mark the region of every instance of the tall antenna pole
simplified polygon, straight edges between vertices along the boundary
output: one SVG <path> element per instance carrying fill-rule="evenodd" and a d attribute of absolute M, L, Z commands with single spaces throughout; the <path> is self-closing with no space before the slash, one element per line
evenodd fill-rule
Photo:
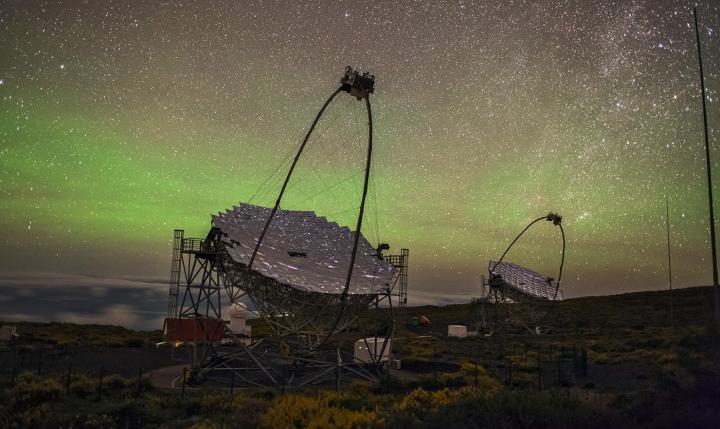
<path fill-rule="evenodd" d="M 666 220 L 667 242 L 668 264 L 669 292 L 670 290 L 670 309 L 671 327 L 674 331 L 674 305 L 672 281 L 671 254 L 670 230 L 669 215 L 669 205 L 668 198 L 666 195 Z"/>
<path fill-rule="evenodd" d="M 720 331 L 720 287 L 718 283 L 717 249 L 715 235 L 715 224 L 713 202 L 712 181 L 709 142 L 707 120 L 706 100 L 704 80 L 701 49 L 700 36 L 698 26 L 697 9 L 693 8 L 696 37 L 698 52 L 699 65 L 704 125 L 704 132 L 708 186 L 710 226 L 710 235 L 712 258 L 713 279 L 714 315 L 716 327 Z"/>

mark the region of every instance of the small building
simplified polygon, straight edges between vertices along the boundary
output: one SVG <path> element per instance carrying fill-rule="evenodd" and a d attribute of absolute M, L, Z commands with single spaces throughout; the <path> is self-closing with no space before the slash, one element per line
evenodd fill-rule
<path fill-rule="evenodd" d="M 387 362 L 389 359 L 391 347 L 391 339 L 370 337 L 368 338 L 360 339 L 355 342 L 353 355 L 355 360 L 366 363 L 377 362 Z"/>
<path fill-rule="evenodd" d="M 463 325 L 448 325 L 448 336 L 450 337 L 454 337 L 465 338 L 467 335 L 467 326 Z"/>
<path fill-rule="evenodd" d="M 229 311 L 230 319 L 229 329 L 233 333 L 245 337 L 251 337 L 251 326 L 247 324 L 247 317 L 248 311 L 246 306 L 241 303 L 233 303 Z"/>
<path fill-rule="evenodd" d="M 166 318 L 164 325 L 164 336 L 167 341 L 173 342 L 178 346 L 181 342 L 203 343 L 221 341 L 224 336 L 224 325 L 223 321 L 215 319 L 214 318 Z"/>
<path fill-rule="evenodd" d="M 11 342 L 14 338 L 18 336 L 16 326 L 8 325 L 4 325 L 0 327 L 0 342 Z"/>
<path fill-rule="evenodd" d="M 244 303 L 233 303 L 229 310 L 230 320 L 228 327 L 229 331 L 235 336 L 227 339 L 229 343 L 238 342 L 242 344 L 249 345 L 251 344 L 251 326 L 247 322 L 247 318 L 248 310 Z"/>

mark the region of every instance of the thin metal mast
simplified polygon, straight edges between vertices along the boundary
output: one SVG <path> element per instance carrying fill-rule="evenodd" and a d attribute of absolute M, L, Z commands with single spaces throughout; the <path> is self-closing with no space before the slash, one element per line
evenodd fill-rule
<path fill-rule="evenodd" d="M 708 184 L 709 211 L 710 223 L 710 230 L 711 252 L 713 276 L 713 291 L 714 313 L 716 328 L 720 331 L 720 287 L 718 283 L 717 249 L 715 235 L 715 225 L 713 201 L 711 167 L 709 143 L 707 119 L 706 99 L 705 90 L 700 37 L 698 26 L 697 10 L 693 7 L 694 20 L 698 53 L 701 92 L 702 98 L 704 129 L 706 164 Z"/>
<path fill-rule="evenodd" d="M 669 201 L 666 195 L 666 222 L 667 242 L 668 264 L 668 277 L 669 281 L 670 301 L 670 308 L 671 326 L 674 331 L 674 302 L 672 282 L 673 278 L 672 276 L 671 259 L 671 249 L 670 234 L 669 211 Z"/>

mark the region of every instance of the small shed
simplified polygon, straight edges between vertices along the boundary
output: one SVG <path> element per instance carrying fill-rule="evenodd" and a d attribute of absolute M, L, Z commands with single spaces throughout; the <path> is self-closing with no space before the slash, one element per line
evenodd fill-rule
<path fill-rule="evenodd" d="M 248 311 L 246 306 L 241 303 L 233 303 L 229 311 L 230 319 L 229 329 L 232 333 L 246 337 L 251 337 L 251 326 L 247 322 L 247 317 Z"/>
<path fill-rule="evenodd" d="M 207 318 L 165 318 L 164 335 L 166 340 L 176 342 L 187 342 L 204 343 L 208 342 L 221 341 L 224 336 L 224 324 L 222 320 Z"/>
<path fill-rule="evenodd" d="M 448 325 L 448 336 L 450 337 L 454 337 L 465 338 L 467 335 L 467 326 L 463 325 Z"/>

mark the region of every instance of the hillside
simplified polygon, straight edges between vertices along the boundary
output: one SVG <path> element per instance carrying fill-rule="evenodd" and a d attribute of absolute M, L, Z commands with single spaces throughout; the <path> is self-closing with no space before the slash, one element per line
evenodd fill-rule
<path fill-rule="evenodd" d="M 452 339 L 447 336 L 447 324 L 478 324 L 480 304 L 472 303 L 442 307 L 426 306 L 396 310 L 394 355 L 402 361 L 402 369 L 377 386 L 348 382 L 337 392 L 322 389 L 282 392 L 270 389 L 236 391 L 195 389 L 184 392 L 154 388 L 151 369 L 178 364 L 170 359 L 169 350 L 156 348 L 153 344 L 160 339 L 159 332 L 137 332 L 115 327 L 91 325 L 19 323 L 19 340 L 0 349 L 0 427 L 110 427 L 170 425 L 174 427 L 233 427 L 241 417 L 247 426 L 334 427 L 600 427 L 712 427 L 720 416 L 720 348 L 717 335 L 712 328 L 712 289 L 705 287 L 663 291 L 571 299 L 556 303 L 543 323 L 549 331 L 540 337 L 522 329 L 499 329 L 494 334 Z M 333 339 L 337 346 L 348 347 L 377 314 L 368 314 L 349 331 Z M 413 326 L 412 319 L 423 314 L 433 322 L 431 328 Z M 254 333 L 263 332 L 262 322 L 254 321 Z M 103 424 L 87 425 L 88 418 Z M 99 383 L 99 375 L 104 373 L 105 383 Z"/>

